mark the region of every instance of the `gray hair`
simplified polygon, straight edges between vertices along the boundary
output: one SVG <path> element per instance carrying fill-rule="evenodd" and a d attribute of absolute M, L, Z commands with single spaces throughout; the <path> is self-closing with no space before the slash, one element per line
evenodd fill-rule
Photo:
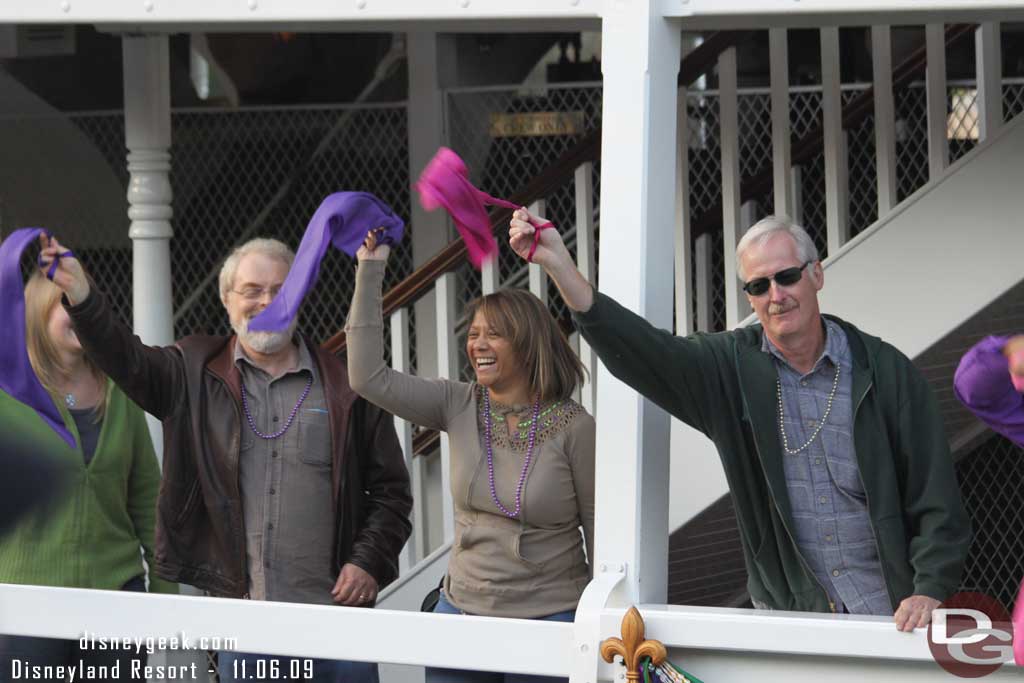
<path fill-rule="evenodd" d="M 741 281 L 746 281 L 746 275 L 743 271 L 742 256 L 749 248 L 762 245 L 777 233 L 785 233 L 794 241 L 800 261 L 805 262 L 810 261 L 815 262 L 819 260 L 818 250 L 810 236 L 804 228 L 792 221 L 788 217 L 770 215 L 757 222 L 743 235 L 736 248 L 736 273 Z"/>
<path fill-rule="evenodd" d="M 219 274 L 219 291 L 222 302 L 226 301 L 226 296 L 233 286 L 239 264 L 243 257 L 253 253 L 257 253 L 285 263 L 290 269 L 295 257 L 294 252 L 281 241 L 270 238 L 254 238 L 234 249 L 224 262 Z"/>

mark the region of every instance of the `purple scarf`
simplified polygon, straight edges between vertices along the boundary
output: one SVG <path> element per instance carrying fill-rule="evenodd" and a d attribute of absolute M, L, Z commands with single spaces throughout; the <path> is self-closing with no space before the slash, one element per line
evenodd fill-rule
<path fill-rule="evenodd" d="M 24 250 L 42 234 L 49 234 L 41 228 L 22 228 L 12 233 L 0 246 L 0 315 L 0 389 L 15 399 L 31 407 L 72 448 L 76 447 L 75 439 L 65 426 L 63 418 L 52 398 L 36 376 L 30 362 L 26 346 L 26 335 L 24 289 L 20 263 Z"/>
<path fill-rule="evenodd" d="M 977 343 L 962 357 L 954 377 L 954 392 L 959 400 L 979 418 L 995 431 L 1005 436 L 1017 445 L 1024 446 L 1024 397 L 1014 384 L 1003 349 L 1010 337 L 990 336 Z"/>
<path fill-rule="evenodd" d="M 362 192 L 339 192 L 330 195 L 323 201 L 310 220 L 289 273 L 281 289 L 269 306 L 251 320 L 248 328 L 252 331 L 280 331 L 286 329 L 296 315 L 305 296 L 317 280 L 320 263 L 330 243 L 353 258 L 370 231 L 380 227 L 385 229 L 377 238 L 377 244 L 397 244 L 403 237 L 404 223 L 386 204 L 370 193 Z"/>

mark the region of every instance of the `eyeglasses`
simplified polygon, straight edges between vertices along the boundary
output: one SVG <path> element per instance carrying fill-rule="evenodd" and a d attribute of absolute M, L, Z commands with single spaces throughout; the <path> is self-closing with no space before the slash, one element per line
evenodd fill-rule
<path fill-rule="evenodd" d="M 797 267 L 793 267 L 782 270 L 769 277 L 765 277 L 757 278 L 743 284 L 743 290 L 752 296 L 760 296 L 766 293 L 770 287 L 770 281 L 773 280 L 780 286 L 789 286 L 794 284 L 800 280 L 804 269 L 814 261 L 808 261 Z"/>
<path fill-rule="evenodd" d="M 275 298 L 283 285 L 278 285 L 270 288 L 248 287 L 238 290 L 229 290 L 237 294 L 247 301 L 254 302 L 258 301 L 263 298 L 264 293 L 269 293 L 271 299 Z"/>

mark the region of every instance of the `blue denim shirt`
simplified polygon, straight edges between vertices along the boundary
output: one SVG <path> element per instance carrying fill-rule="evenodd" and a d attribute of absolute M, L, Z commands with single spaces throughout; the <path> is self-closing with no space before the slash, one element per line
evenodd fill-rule
<path fill-rule="evenodd" d="M 809 566 L 827 592 L 836 610 L 857 614 L 892 615 L 893 611 L 882 570 L 855 453 L 852 432 L 852 363 L 848 341 L 844 332 L 836 323 L 823 318 L 826 331 L 825 349 L 812 370 L 803 376 L 789 364 L 779 350 L 764 336 L 761 350 L 773 356 L 780 380 L 786 438 L 791 451 L 807 442 L 824 416 L 839 366 L 839 380 L 831 410 L 822 429 L 807 448 L 795 454 L 784 454 L 784 468 L 797 544 Z"/>

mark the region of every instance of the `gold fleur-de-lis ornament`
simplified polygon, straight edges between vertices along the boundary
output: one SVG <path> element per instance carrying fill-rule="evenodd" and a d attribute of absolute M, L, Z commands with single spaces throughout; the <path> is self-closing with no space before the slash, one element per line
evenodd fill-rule
<path fill-rule="evenodd" d="M 666 647 L 658 640 L 645 640 L 645 625 L 639 612 L 634 605 L 624 615 L 621 626 L 622 638 L 611 637 L 601 642 L 600 653 L 602 657 L 607 663 L 612 663 L 616 655 L 622 656 L 626 671 L 626 681 L 639 682 L 641 678 L 640 663 L 649 656 L 655 666 L 660 665 L 667 657 Z"/>

